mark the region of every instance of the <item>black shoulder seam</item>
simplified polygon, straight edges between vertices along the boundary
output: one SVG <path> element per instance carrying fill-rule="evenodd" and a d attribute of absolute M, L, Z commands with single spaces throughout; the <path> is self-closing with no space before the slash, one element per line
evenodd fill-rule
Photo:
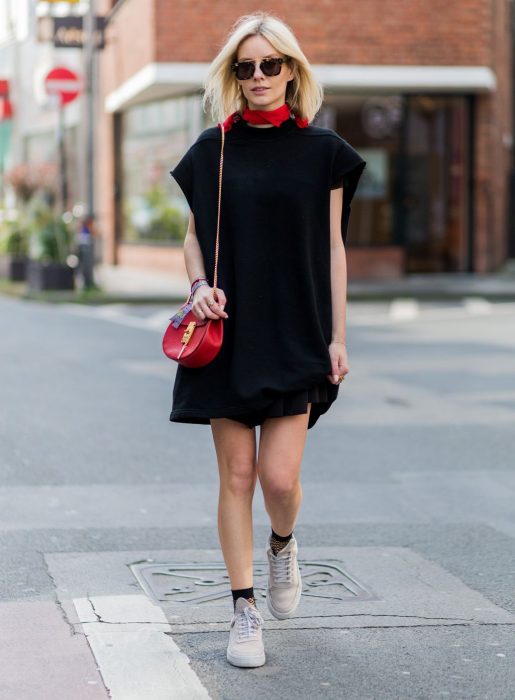
<path fill-rule="evenodd" d="M 205 140 L 210 140 L 215 139 L 220 140 L 220 129 L 217 127 L 211 127 L 204 130 L 197 138 L 193 145 L 195 145 Z"/>
<path fill-rule="evenodd" d="M 340 135 L 332 130 L 327 129 L 319 127 L 312 127 L 314 128 L 309 130 L 305 129 L 299 130 L 299 135 L 306 137 L 323 137 L 328 138 L 339 143 L 343 142 L 348 143 Z"/>

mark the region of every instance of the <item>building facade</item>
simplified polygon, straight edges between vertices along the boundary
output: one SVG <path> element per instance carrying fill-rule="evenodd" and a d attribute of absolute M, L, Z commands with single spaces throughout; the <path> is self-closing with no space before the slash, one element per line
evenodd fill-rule
<path fill-rule="evenodd" d="M 50 188 L 57 188 L 61 176 L 59 172 L 59 135 L 61 127 L 66 155 L 66 187 L 68 196 L 63 208 L 70 209 L 84 199 L 85 188 L 84 177 L 85 168 L 84 155 L 83 101 L 80 97 L 63 110 L 61 126 L 57 103 L 51 101 L 44 89 L 44 77 L 53 67 L 64 66 L 81 75 L 83 66 L 81 51 L 74 48 L 55 48 L 51 41 L 51 34 L 43 30 L 48 24 L 48 19 L 43 12 L 38 15 L 37 4 L 31 0 L 10 0 L 0 4 L 0 79 L 7 83 L 13 112 L 2 165 L 6 171 L 23 164 L 35 174 L 39 171 L 47 173 Z M 0 206 L 15 207 L 15 201 L 0 181 Z"/>
<path fill-rule="evenodd" d="M 504 265 L 510 251 L 509 182 L 512 165 L 512 45 L 510 0 L 421 0 L 381 2 L 377 0 L 328 0 L 315 4 L 300 0 L 291 7 L 277 0 L 256 3 L 245 0 L 173 0 L 99 0 L 99 9 L 108 16 L 106 46 L 100 58 L 101 110 L 98 154 L 97 200 L 106 261 L 172 270 L 183 265 L 180 251 L 187 213 L 186 201 L 167 173 L 210 120 L 201 110 L 200 90 L 208 66 L 236 18 L 259 9 L 275 13 L 293 28 L 325 91 L 325 101 L 316 123 L 333 128 L 362 154 L 368 165 L 354 200 L 347 247 L 350 278 L 389 278 L 411 273 L 493 271 Z"/>

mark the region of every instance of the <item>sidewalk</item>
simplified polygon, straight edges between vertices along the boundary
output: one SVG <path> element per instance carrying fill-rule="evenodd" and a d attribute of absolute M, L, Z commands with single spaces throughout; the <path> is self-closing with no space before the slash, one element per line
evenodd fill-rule
<path fill-rule="evenodd" d="M 190 285 L 186 274 L 182 276 L 175 274 L 166 274 L 160 271 L 154 271 L 150 269 L 101 264 L 95 267 L 95 280 L 107 296 L 125 297 L 129 300 L 133 298 L 142 301 L 155 299 L 172 300 L 183 300 L 188 296 Z"/>
<path fill-rule="evenodd" d="M 0 293 L 22 298 L 55 303 L 63 302 L 93 304 L 120 303 L 146 304 L 151 303 L 176 305 L 184 302 L 189 293 L 189 282 L 187 276 L 175 272 L 165 273 L 161 270 L 100 264 L 95 267 L 95 280 L 100 289 L 84 292 L 79 287 L 74 291 L 58 291 L 36 292 L 28 291 L 24 283 L 12 283 L 0 279 Z M 515 261 L 511 261 L 502 271 L 484 275 L 465 273 L 431 274 L 412 274 L 400 279 L 379 281 L 369 280 L 360 281 L 352 280 L 348 282 L 348 301 L 389 301 L 402 298 L 424 301 L 457 301 L 467 297 L 478 297 L 493 301 L 515 301 Z"/>
<path fill-rule="evenodd" d="M 349 281 L 348 286 L 348 300 L 374 300 L 404 297 L 432 300 L 451 300 L 471 296 L 478 296 L 494 300 L 506 300 L 515 299 L 515 264 L 511 263 L 501 272 L 483 275 L 467 273 L 429 274 L 413 274 L 397 280 L 373 281 Z M 96 278 L 105 295 L 135 301 L 146 301 L 155 300 L 170 301 L 185 300 L 189 290 L 189 283 L 186 276 L 170 275 L 146 269 L 106 265 L 99 265 L 96 270 Z"/>

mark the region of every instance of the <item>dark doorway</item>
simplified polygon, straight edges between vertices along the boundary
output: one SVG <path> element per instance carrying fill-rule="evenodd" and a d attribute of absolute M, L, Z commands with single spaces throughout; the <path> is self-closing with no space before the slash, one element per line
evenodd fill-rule
<path fill-rule="evenodd" d="M 466 271 L 468 259 L 469 201 L 469 175 L 470 166 L 469 139 L 469 102 L 463 97 L 411 95 L 404 98 L 404 112 L 401 129 L 400 150 L 397 161 L 396 224 L 398 240 L 403 243 L 406 254 L 406 273 L 418 273 Z"/>

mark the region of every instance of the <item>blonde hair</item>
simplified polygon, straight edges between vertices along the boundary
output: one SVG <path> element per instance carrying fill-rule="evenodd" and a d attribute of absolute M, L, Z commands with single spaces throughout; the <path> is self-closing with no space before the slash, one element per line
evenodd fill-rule
<path fill-rule="evenodd" d="M 231 69 L 231 64 L 237 60 L 237 51 L 243 40 L 254 35 L 262 35 L 276 50 L 291 58 L 289 64 L 293 71 L 294 77 L 287 85 L 286 100 L 294 114 L 311 122 L 320 108 L 323 100 L 323 88 L 316 80 L 310 65 L 291 29 L 282 21 L 270 14 L 262 11 L 241 17 L 234 25 L 225 43 L 211 65 L 204 85 L 203 106 L 205 110 L 209 110 L 214 121 L 222 121 L 234 111 L 242 111 L 246 106 L 246 101 L 240 89 L 234 74 Z"/>

